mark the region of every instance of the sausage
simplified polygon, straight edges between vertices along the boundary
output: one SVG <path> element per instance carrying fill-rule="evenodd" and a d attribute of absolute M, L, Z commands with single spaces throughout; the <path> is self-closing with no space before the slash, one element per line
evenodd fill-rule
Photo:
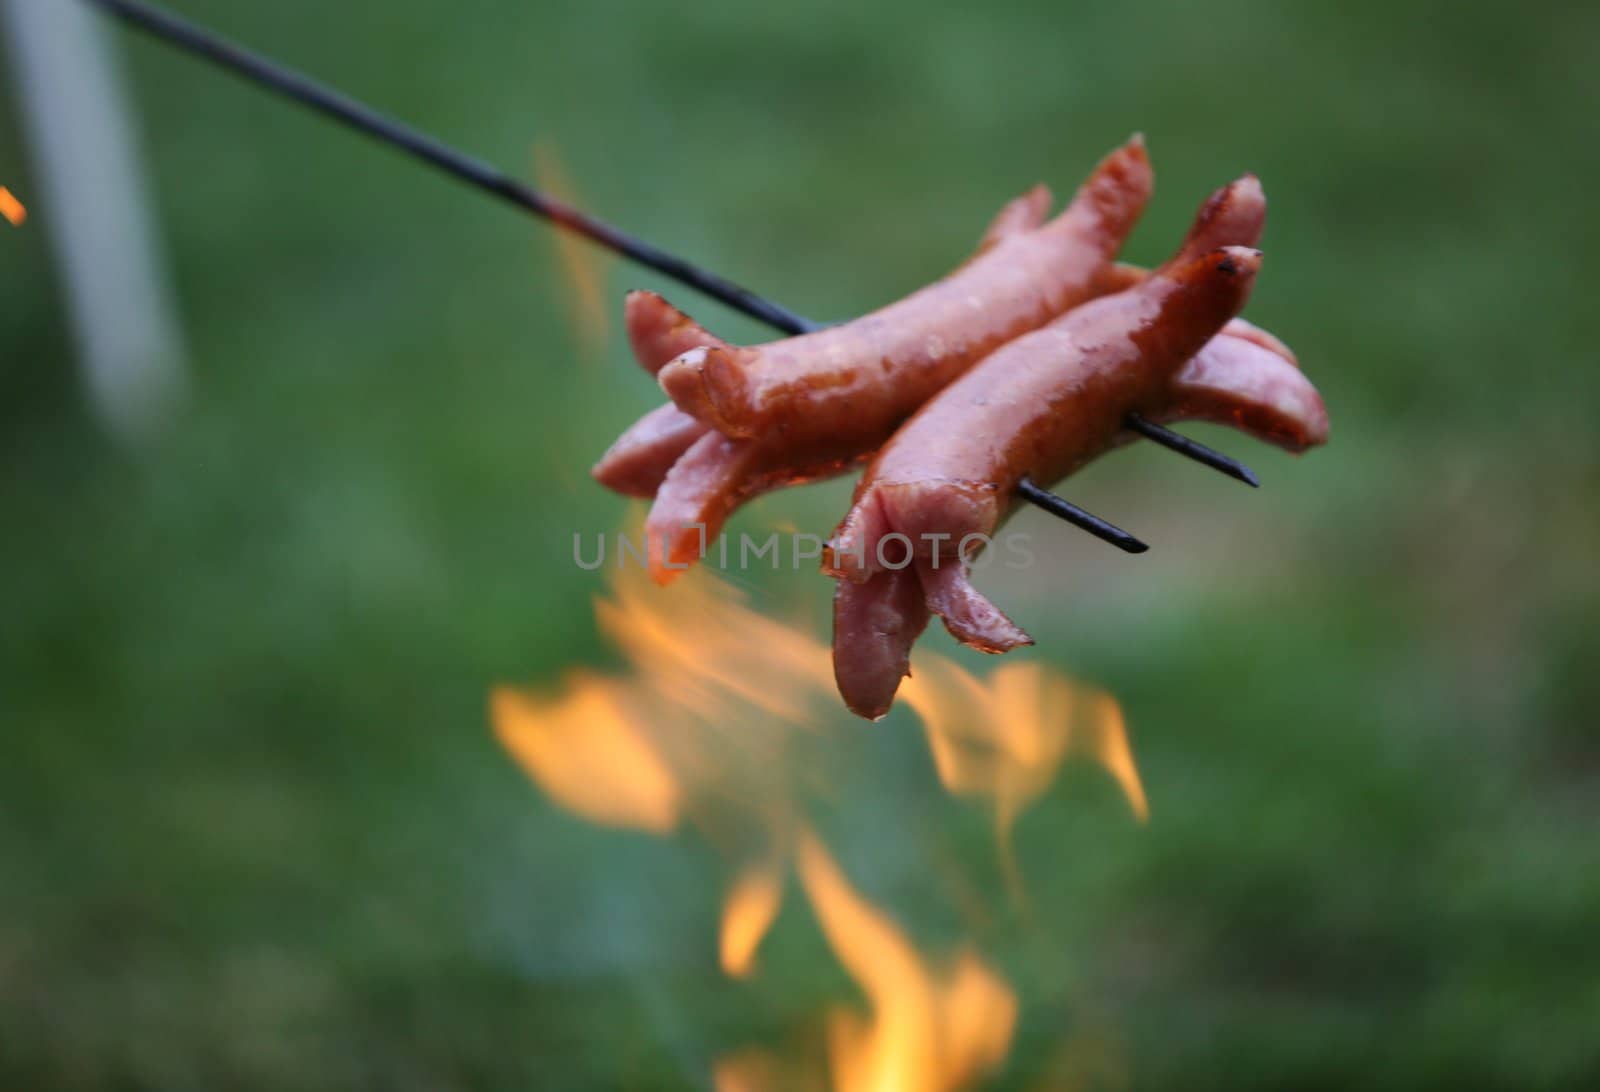
<path fill-rule="evenodd" d="M 674 464 L 709 428 L 669 403 L 644 415 L 618 438 L 593 468 L 593 476 L 604 486 L 624 495 L 645 498 L 654 497 Z M 627 296 L 624 321 L 637 360 L 653 376 L 669 361 L 688 349 L 723 343 L 654 292 L 634 291 Z M 1259 228 L 1264 203 L 1257 180 L 1249 175 L 1212 196 L 1197 217 L 1186 246 L 1196 252 L 1245 238 Z M 1050 192 L 1043 185 L 1035 187 L 1002 208 L 986 231 L 974 259 L 1011 234 L 1032 230 L 1044 221 L 1050 204 Z M 1118 262 L 1096 281 L 1096 295 L 1121 290 L 1143 281 L 1149 271 Z M 1294 364 L 1294 355 L 1280 340 L 1240 319 L 1234 319 L 1221 334 L 1253 340 Z M 1203 390 L 1197 396 L 1195 405 L 1223 405 Z M 1215 419 L 1204 413 L 1191 416 Z"/>
<path fill-rule="evenodd" d="M 885 434 L 951 379 L 1000 344 L 1059 315 L 1087 298 L 1142 211 L 1151 190 L 1151 171 L 1142 138 L 1137 135 L 1102 161 L 1063 213 L 1047 225 L 1026 229 L 1041 201 L 1032 193 L 1008 210 L 985 250 L 948 276 L 876 312 L 824 330 L 747 348 L 696 347 L 665 366 L 658 377 L 663 390 L 684 410 L 729 437 L 752 438 L 774 432 L 815 432 L 819 421 L 836 430 L 846 419 L 863 434 Z"/>
<path fill-rule="evenodd" d="M 1054 481 L 1076 467 L 1064 465 L 1058 473 L 1040 474 L 1044 467 L 1025 466 L 1008 481 L 998 445 L 1023 442 L 1019 432 L 1043 410 L 1058 430 L 1073 426 L 1054 447 L 1063 452 L 1077 447 L 1096 455 L 1120 433 L 1126 412 L 1148 406 L 1125 405 L 1120 413 L 1088 413 L 1085 421 L 1054 416 L 1051 408 L 1059 400 L 1081 412 L 1115 402 L 1102 396 L 1093 407 L 1074 395 L 1102 357 L 1109 375 L 1120 379 L 1155 379 L 1154 390 L 1161 393 L 1189 357 L 1211 340 L 1215 327 L 1176 360 L 1148 351 L 1142 361 L 1125 360 L 1134 333 L 1163 351 L 1182 311 L 1141 333 L 1137 318 L 1145 311 L 1198 300 L 1197 291 L 1210 283 L 1232 283 L 1212 270 L 1218 250 L 1256 243 L 1265 225 L 1266 201 L 1258 179 L 1248 173 L 1211 194 L 1200 207 L 1177 252 L 1155 275 L 1120 263 L 1105 267 L 1099 275 L 1100 287 L 1112 292 L 999 349 L 934 399 L 894 435 L 858 485 L 855 502 L 832 543 L 840 558 L 829 562 L 831 574 L 861 580 L 873 566 L 878 538 L 895 530 L 910 534 L 910 528 L 875 528 L 878 505 L 870 492 L 895 489 L 898 482 L 934 482 L 937 475 L 925 471 L 949 464 L 969 470 L 969 480 L 985 484 L 980 493 L 998 520 L 1022 476 L 1033 474 L 1035 481 Z M 1096 354 L 1085 338 L 1110 338 L 1127 334 Z M 990 464 L 979 465 L 977 452 L 990 451 Z M 1038 400 L 1033 406 L 1019 404 L 1024 393 Z M 979 496 L 971 493 L 961 503 L 976 504 Z M 858 557 L 872 544 L 874 557 Z M 1233 318 L 1231 311 L 1218 322 L 1219 327 Z"/>
<path fill-rule="evenodd" d="M 909 567 L 875 572 L 863 583 L 841 580 L 836 585 L 833 607 L 834 656 L 833 663 L 836 685 L 847 706 L 857 714 L 875 721 L 887 713 L 901 679 L 909 674 L 910 651 L 932 616 L 916 569 Z"/>
<path fill-rule="evenodd" d="M 1181 369 L 1242 308 L 1260 262 L 1260 252 L 1236 245 L 1193 257 L 1188 243 L 1175 259 L 1135 286 L 1094 301 L 994 352 L 924 406 L 882 449 L 864 476 L 853 505 L 831 542 L 826 571 L 840 579 L 835 605 L 835 673 L 842 695 L 852 710 L 874 719 L 887 711 L 909 654 L 908 634 L 922 613 L 914 612 L 908 625 L 859 624 L 859 619 L 877 617 L 907 596 L 903 575 L 889 581 L 885 572 L 915 573 L 927 611 L 940 615 L 954 637 L 985 652 L 1005 652 L 1032 640 L 970 584 L 962 554 L 997 530 L 1023 477 L 1043 484 L 1061 478 L 1116 442 L 1127 412 L 1161 413 L 1172 402 L 1169 392 Z"/>
<path fill-rule="evenodd" d="M 1049 201 L 1048 192 L 1038 187 L 1012 202 L 995 218 L 980 252 L 944 280 L 874 314 L 840 326 L 753 349 L 736 349 L 723 343 L 701 344 L 661 368 L 661 383 L 671 392 L 679 377 L 713 358 L 740 360 L 768 379 L 788 369 L 792 383 L 770 383 L 773 415 L 754 436 L 721 418 L 680 405 L 709 428 L 687 444 L 662 480 L 645 525 L 652 577 L 664 584 L 694 560 L 738 504 L 771 488 L 832 476 L 868 458 L 902 420 L 933 393 L 992 348 L 1091 297 L 1148 198 L 1151 174 L 1140 137 L 1106 157 L 1060 217 L 1041 226 Z M 597 470 L 636 491 L 690 433 L 678 418 L 665 414 L 628 435 L 629 447 L 610 452 Z M 657 322 L 655 326 L 685 329 L 681 323 Z"/>
<path fill-rule="evenodd" d="M 1168 389 L 1164 405 L 1153 409 L 1149 416 L 1159 422 L 1198 420 L 1235 427 L 1261 440 L 1297 454 L 1327 441 L 1329 432 L 1328 415 L 1321 396 L 1297 366 L 1293 358 L 1276 338 L 1237 318 L 1188 361 Z"/>
<path fill-rule="evenodd" d="M 704 425 L 669 403 L 649 412 L 623 432 L 592 469 L 592 476 L 606 487 L 625 496 L 653 498 L 675 461 L 708 430 Z M 636 361 L 652 377 L 667 363 L 691 348 L 728 345 L 655 293 L 636 289 L 627 295 L 624 306 L 624 326 Z"/>
<path fill-rule="evenodd" d="M 625 496 L 653 498 L 672 467 L 709 428 L 669 402 L 649 412 L 624 431 L 592 468 L 592 476 L 602 485 Z M 714 346 L 732 348 L 656 293 L 636 289 L 625 297 L 624 324 L 636 361 L 653 377 L 672 359 L 694 348 Z M 1052 201 L 1050 190 L 1040 183 L 1005 205 L 992 220 L 967 264 L 1013 234 L 1034 230 L 1045 221 Z"/>
<path fill-rule="evenodd" d="M 591 470 L 592 476 L 604 486 L 622 495 L 647 499 L 654 497 L 673 466 L 696 441 L 711 430 L 669 402 L 647 413 L 621 434 Z"/>
<path fill-rule="evenodd" d="M 864 478 L 854 506 L 835 539 L 839 575 L 853 577 L 884 565 L 860 547 L 895 529 L 922 543 L 925 532 L 990 533 L 1005 515 L 1016 487 L 1025 476 L 1041 482 L 1059 480 L 1113 443 L 1127 413 L 1160 408 L 1178 371 L 1242 306 L 1260 261 L 1259 252 L 1243 247 L 1229 247 L 1166 267 L 1135 288 L 1093 301 L 1057 321 L 1002 348 L 931 401 L 886 444 Z M 917 556 L 933 556 L 924 545 Z"/>
<path fill-rule="evenodd" d="M 656 376 L 665 365 L 678 356 L 695 348 L 709 347 L 732 348 L 728 343 L 705 330 L 699 323 L 654 292 L 635 290 L 627 294 L 624 305 L 624 327 L 636 360 L 649 376 Z"/>
<path fill-rule="evenodd" d="M 1264 347 L 1248 336 L 1249 325 L 1235 318 L 1185 365 L 1170 389 L 1172 402 L 1153 417 L 1159 421 L 1204 420 L 1233 426 L 1290 451 L 1298 452 L 1327 441 L 1328 417 L 1321 398 L 1290 357 Z M 838 580 L 833 609 L 836 684 L 851 710 L 875 720 L 887 712 L 901 678 L 908 674 L 911 648 L 932 617 L 921 576 L 933 579 L 955 573 L 948 564 L 921 573 L 915 561 L 911 566 L 874 572 L 864 581 Z M 944 609 L 954 612 L 953 598 L 976 593 L 963 577 L 959 587 L 943 590 Z M 1013 643 L 1027 643 L 1026 634 L 1016 629 Z M 1002 633 L 1010 633 L 1010 622 L 995 620 Z M 965 629 L 975 630 L 969 610 Z"/>
<path fill-rule="evenodd" d="M 1328 419 L 1319 394 L 1298 368 L 1295 356 L 1279 339 L 1241 319 L 1234 319 L 1182 368 L 1172 387 L 1173 402 L 1153 419 L 1166 423 L 1195 419 L 1234 427 L 1297 454 L 1327 441 Z M 622 495 L 647 499 L 654 498 L 672 467 L 699 438 L 711 430 L 669 402 L 644 415 L 618 438 L 592 471 L 597 481 Z"/>

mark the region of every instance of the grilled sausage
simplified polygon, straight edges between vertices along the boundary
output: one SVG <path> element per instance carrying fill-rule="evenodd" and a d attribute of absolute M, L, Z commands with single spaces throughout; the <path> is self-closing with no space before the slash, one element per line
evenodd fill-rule
<path fill-rule="evenodd" d="M 980 253 L 947 278 L 885 309 L 837 327 L 751 349 L 735 349 L 723 343 L 701 345 L 661 369 L 661 383 L 671 393 L 735 360 L 759 380 L 767 413 L 756 432 L 716 414 L 677 403 L 713 429 L 693 440 L 663 478 L 645 527 L 654 578 L 665 584 L 692 561 L 737 505 L 770 488 L 834 475 L 868 457 L 916 406 L 992 348 L 1091 297 L 1149 196 L 1150 172 L 1142 141 L 1137 137 L 1102 161 L 1060 217 L 1040 226 L 1049 194 L 1037 188 L 1001 210 Z M 645 432 L 651 467 L 689 432 L 665 414 L 651 427 L 671 427 L 671 440 L 657 443 Z M 714 379 L 707 390 L 724 388 Z"/>
<path fill-rule="evenodd" d="M 710 428 L 670 403 L 649 412 L 622 433 L 591 470 L 594 478 L 604 486 L 626 496 L 652 498 L 676 461 Z M 733 348 L 704 329 L 692 318 L 652 291 L 636 290 L 626 295 L 623 321 L 636 361 L 652 378 L 675 357 L 698 347 Z M 1032 231 L 1045 222 L 1052 200 L 1049 188 L 1040 183 L 1005 205 L 990 222 L 974 254 L 963 263 L 963 267 L 1011 235 Z M 1115 280 L 1109 270 L 1096 285 L 1110 284 Z"/>
<path fill-rule="evenodd" d="M 604 486 L 626 496 L 653 498 L 663 479 L 680 456 L 707 431 L 707 427 L 669 403 L 647 413 L 622 433 L 592 469 L 592 475 Z M 667 362 L 693 348 L 728 345 L 655 293 L 636 289 L 625 297 L 624 326 L 637 363 L 653 378 Z"/>
<path fill-rule="evenodd" d="M 704 347 L 692 350 L 663 368 L 659 377 L 663 389 L 681 408 L 730 437 L 751 438 L 775 430 L 814 429 L 817 420 L 859 419 L 864 431 L 889 430 L 930 395 L 994 347 L 1057 316 L 1087 298 L 1145 206 L 1152 178 L 1142 140 L 1138 135 L 1103 160 L 1060 217 L 1031 231 L 1001 224 L 991 246 L 952 274 L 878 311 L 834 327 L 749 348 Z M 1030 194 L 1015 211 L 1016 222 L 1026 224 L 1035 206 Z"/>
<path fill-rule="evenodd" d="M 1181 246 L 1155 275 L 1123 264 L 1105 267 L 1100 286 L 1113 292 L 996 351 L 907 422 L 880 452 L 858 486 L 855 503 L 833 540 L 841 558 L 830 562 L 831 573 L 862 581 L 874 558 L 858 557 L 863 547 L 900 528 L 876 528 L 877 505 L 870 494 L 899 482 L 937 481 L 933 470 L 948 464 L 967 468 L 971 482 L 995 484 L 983 490 L 991 505 L 1007 505 L 1020 478 L 1045 468 L 1025 464 L 1008 483 L 999 445 L 1023 442 L 1014 432 L 1058 401 L 1101 412 L 1070 423 L 1079 431 L 1065 431 L 1054 446 L 1063 452 L 1090 439 L 1085 424 L 1105 434 L 1105 443 L 1085 449 L 1095 455 L 1119 433 L 1125 412 L 1149 406 L 1124 405 L 1115 415 L 1104 412 L 1107 399 L 1088 407 L 1071 398 L 1096 365 L 1096 349 L 1114 375 L 1156 381 L 1146 402 L 1161 396 L 1184 362 L 1211 339 L 1214 328 L 1176 360 L 1145 351 L 1140 359 L 1118 358 L 1112 349 L 1127 350 L 1135 333 L 1154 349 L 1165 349 L 1185 310 L 1147 330 L 1139 327 L 1139 316 L 1149 310 L 1158 319 L 1161 303 L 1183 304 L 1218 277 L 1216 251 L 1256 243 L 1265 225 L 1266 202 L 1259 180 L 1248 174 L 1211 194 L 1199 209 Z M 1107 350 L 1083 338 L 1119 336 Z M 1036 475 L 1037 481 L 1054 481 L 1076 467 L 1068 465 L 1055 474 Z M 1033 408 L 1016 404 L 1025 390 L 1040 400 Z M 977 463 L 976 451 L 991 451 L 990 464 Z M 1050 418 L 1059 433 L 1069 422 L 1063 418 Z M 1219 327 L 1234 317 L 1231 312 L 1218 321 Z"/>
<path fill-rule="evenodd" d="M 1277 348 L 1282 342 L 1237 318 L 1188 361 L 1168 389 L 1165 405 L 1152 408 L 1150 418 L 1161 422 L 1200 420 L 1233 427 L 1296 454 L 1328 441 L 1328 415 L 1321 396 L 1297 366 L 1291 353 Z"/>
<path fill-rule="evenodd" d="M 591 470 L 593 477 L 605 487 L 627 496 L 653 498 L 676 461 L 710 428 L 669 402 L 643 416 L 622 433 Z M 715 346 L 732 349 L 656 293 L 637 289 L 626 295 L 623 320 L 636 361 L 653 377 L 672 359 L 694 348 Z M 1044 222 L 1052 201 L 1050 190 L 1040 183 L 1004 206 L 992 220 L 967 264 L 1009 236 L 1036 229 Z M 1111 283 L 1109 271 L 1096 285 Z"/>
<path fill-rule="evenodd" d="M 922 408 L 882 449 L 863 478 L 853 506 L 832 541 L 827 570 L 842 581 L 836 601 L 835 672 L 842 694 L 853 711 L 874 718 L 886 712 L 907 662 L 910 641 L 931 610 L 958 639 L 985 652 L 1003 652 L 1032 640 L 970 584 L 962 554 L 994 533 L 1010 508 L 1015 489 L 1025 477 L 1044 484 L 1061 478 L 1116 442 L 1127 412 L 1160 412 L 1170 405 L 1170 389 L 1180 370 L 1242 307 L 1260 262 L 1259 251 L 1232 246 L 1196 258 L 1185 253 L 1136 286 L 1096 300 L 996 351 Z M 908 597 L 904 576 L 886 577 L 895 570 L 915 572 L 925 607 L 897 626 L 868 623 Z"/>
<path fill-rule="evenodd" d="M 1152 417 L 1160 421 L 1204 420 L 1233 426 L 1294 453 L 1327 441 L 1328 417 L 1320 396 L 1289 357 L 1262 346 L 1234 325 L 1249 326 L 1236 318 L 1189 360 L 1169 389 L 1170 403 Z M 911 648 L 930 620 L 929 598 L 914 565 L 871 573 L 864 582 L 837 581 L 834 606 L 835 675 L 839 690 L 855 713 L 874 719 L 887 712 L 901 678 L 908 674 Z M 945 590 L 946 597 L 973 592 L 963 577 L 961 587 Z M 951 569 L 940 569 L 949 578 Z"/>
<path fill-rule="evenodd" d="M 595 466 L 592 474 L 601 484 L 626 496 L 654 498 L 671 468 L 709 428 L 669 403 L 644 415 L 618 438 Z M 653 292 L 634 291 L 626 298 L 625 325 L 638 362 L 653 376 L 676 355 L 697 347 L 725 344 Z M 1264 205 L 1259 185 L 1251 175 L 1215 194 L 1200 211 L 1186 245 L 1194 253 L 1251 237 L 1259 228 Z M 974 259 L 1011 234 L 1033 230 L 1043 222 L 1050 204 L 1049 190 L 1038 185 L 1000 210 L 984 235 Z M 1192 371 L 1209 362 L 1205 372 L 1212 378 L 1198 380 L 1193 408 L 1211 407 L 1211 411 L 1182 414 L 1210 419 L 1225 411 L 1227 390 L 1215 391 L 1217 371 L 1214 358 L 1234 359 L 1233 343 L 1215 341 L 1216 351 L 1198 354 L 1179 377 L 1181 386 Z M 1279 354 L 1292 365 L 1296 360 L 1285 344 L 1241 319 L 1234 319 L 1218 336 L 1243 338 Z M 1121 290 L 1143 281 L 1149 271 L 1117 262 L 1096 283 L 1096 295 Z M 1285 375 L 1282 394 L 1316 397 L 1302 376 Z M 1282 443 L 1290 434 L 1279 429 L 1262 436 Z"/>

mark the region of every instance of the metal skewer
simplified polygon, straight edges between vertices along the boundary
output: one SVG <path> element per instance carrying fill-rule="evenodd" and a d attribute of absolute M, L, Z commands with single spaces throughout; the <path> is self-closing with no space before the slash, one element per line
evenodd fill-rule
<path fill-rule="evenodd" d="M 193 23 L 138 0 L 86 0 L 127 23 L 404 152 L 448 174 L 651 269 L 656 270 L 782 332 L 797 335 L 821 329 L 822 325 L 512 178 L 501 171 L 309 77 L 234 44 Z M 1146 544 L 1031 482 L 1024 482 L 1018 493 L 1033 504 L 1129 552 L 1144 552 Z M 1256 486 L 1255 474 L 1232 459 L 1133 414 L 1127 418 L 1128 427 L 1184 455 Z"/>
<path fill-rule="evenodd" d="M 1127 427 L 1158 444 L 1258 489 L 1261 483 L 1255 473 L 1243 464 L 1198 442 L 1155 423 L 1137 413 L 1129 413 L 1124 420 Z"/>
<path fill-rule="evenodd" d="M 1019 495 L 1042 509 L 1128 553 L 1137 554 L 1145 552 L 1150 548 L 1147 544 L 1130 534 L 1024 478 L 1016 488 Z"/>

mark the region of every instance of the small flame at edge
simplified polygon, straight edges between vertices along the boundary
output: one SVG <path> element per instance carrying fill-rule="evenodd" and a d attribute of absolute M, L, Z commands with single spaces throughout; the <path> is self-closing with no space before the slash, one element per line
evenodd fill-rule
<path fill-rule="evenodd" d="M 0 185 L 0 214 L 15 227 L 20 227 L 26 220 L 28 215 L 27 210 L 20 200 L 15 197 L 8 188 Z"/>

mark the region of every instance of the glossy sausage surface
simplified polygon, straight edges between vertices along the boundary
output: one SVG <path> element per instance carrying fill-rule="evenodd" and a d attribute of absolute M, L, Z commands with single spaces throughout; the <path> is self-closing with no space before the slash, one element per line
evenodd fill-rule
<path fill-rule="evenodd" d="M 1177 417 L 1195 417 L 1238 425 L 1294 451 L 1319 441 L 1295 435 L 1295 416 L 1250 408 L 1241 416 L 1237 402 L 1244 392 L 1228 390 L 1227 379 L 1241 375 L 1238 356 L 1251 354 L 1238 343 L 1220 338 L 1239 338 L 1276 353 L 1293 366 L 1295 357 L 1280 340 L 1241 319 L 1234 319 L 1185 369 L 1180 384 L 1194 372 L 1193 397 L 1184 401 Z M 597 481 L 618 493 L 643 498 L 654 497 L 674 464 L 709 428 L 669 403 L 646 414 L 619 437 L 592 470 Z M 637 360 L 653 376 L 669 361 L 689 349 L 723 343 L 653 292 L 634 291 L 626 298 L 625 323 Z M 1255 237 L 1264 211 L 1264 200 L 1254 176 L 1248 176 L 1213 195 L 1197 217 L 1186 247 L 1195 252 Z M 985 233 L 977 254 L 982 254 L 1011 233 L 1035 229 L 1044 219 L 1050 203 L 1049 190 L 1039 185 L 1003 208 Z M 1273 388 L 1280 402 L 1291 401 L 1302 407 L 1316 396 L 1302 376 L 1266 366 L 1245 368 L 1265 374 L 1251 383 L 1258 396 Z M 1139 267 L 1116 263 L 1096 283 L 1096 295 L 1122 290 L 1139 283 L 1150 274 Z"/>
<path fill-rule="evenodd" d="M 626 492 L 638 492 L 670 457 L 645 526 L 654 577 L 664 584 L 695 559 L 738 504 L 768 489 L 832 476 L 868 458 L 909 413 L 992 347 L 1093 296 L 1108 275 L 1112 258 L 1147 200 L 1151 177 L 1142 142 L 1137 138 L 1105 158 L 1062 215 L 1041 226 L 1050 198 L 1040 186 L 1009 204 L 993 222 L 977 255 L 941 282 L 873 315 L 827 330 L 752 349 L 736 349 L 721 342 L 699 344 L 660 370 L 663 387 L 710 361 L 739 359 L 763 379 L 772 412 L 751 434 L 716 413 L 695 415 L 707 429 L 696 436 L 680 417 L 659 411 L 626 435 L 596 467 L 596 475 Z M 672 340 L 659 331 L 700 331 L 690 320 L 644 319 L 649 308 L 641 302 L 637 326 L 648 333 L 632 338 L 643 359 Z M 787 373 L 787 386 L 773 377 Z"/>
<path fill-rule="evenodd" d="M 1171 388 L 1185 366 L 1243 306 L 1260 261 L 1259 251 L 1231 246 L 1199 257 L 1183 256 L 1130 289 L 1102 298 L 1000 348 L 926 404 L 882 449 L 864 476 L 854 504 L 831 544 L 828 569 L 841 580 L 836 591 L 834 653 L 836 680 L 848 706 L 873 719 L 887 711 L 908 662 L 909 647 L 930 613 L 939 614 L 954 637 L 985 652 L 1005 652 L 1032 640 L 970 584 L 964 554 L 993 535 L 1011 507 L 1016 486 L 1024 478 L 1050 484 L 1116 443 L 1128 411 L 1161 414 L 1171 406 Z M 906 614 L 908 572 L 921 588 L 923 604 Z M 896 603 L 905 619 L 893 626 L 874 621 L 894 612 Z"/>
<path fill-rule="evenodd" d="M 747 348 L 698 347 L 663 367 L 658 378 L 665 392 L 685 411 L 731 437 L 750 438 L 773 431 L 811 433 L 819 422 L 858 421 L 863 435 L 888 430 L 954 377 L 996 346 L 1045 322 L 1088 298 L 1142 211 L 1151 190 L 1151 170 L 1141 137 L 1136 137 L 1104 159 L 1061 215 L 1043 226 L 1031 226 L 1041 202 L 1031 193 L 1004 211 L 986 248 L 952 274 L 878 311 L 827 329 Z"/>

